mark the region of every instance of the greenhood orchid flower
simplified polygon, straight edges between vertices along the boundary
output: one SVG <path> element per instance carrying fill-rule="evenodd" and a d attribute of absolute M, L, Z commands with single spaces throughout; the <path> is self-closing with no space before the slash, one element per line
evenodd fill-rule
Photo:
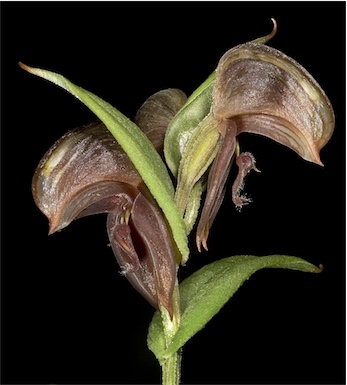
<path fill-rule="evenodd" d="M 249 153 L 238 154 L 236 137 L 243 132 L 253 133 L 265 136 L 292 149 L 305 160 L 322 165 L 319 154 L 332 135 L 334 127 L 334 114 L 330 101 L 316 81 L 300 64 L 276 49 L 260 44 L 246 43 L 232 49 L 222 56 L 217 68 L 212 107 L 213 115 L 216 120 L 216 127 L 221 137 L 219 149 L 208 177 L 207 195 L 199 223 L 196 237 L 199 249 L 201 244 L 207 249 L 206 241 L 210 227 L 223 199 L 225 182 L 231 163 L 235 157 L 239 172 L 232 189 L 232 198 L 235 205 L 240 209 L 249 199 L 241 195 L 245 177 L 252 169 L 256 170 L 254 157 Z"/>
<path fill-rule="evenodd" d="M 257 171 L 255 159 L 251 152 L 240 153 L 238 142 L 238 135 L 245 132 L 262 135 L 290 148 L 307 161 L 322 165 L 319 154 L 324 145 L 329 141 L 334 129 L 334 113 L 329 99 L 316 81 L 300 64 L 280 51 L 262 44 L 273 36 L 274 32 L 268 37 L 234 47 L 225 53 L 219 61 L 213 82 L 209 81 L 209 85 L 212 89 L 212 100 L 210 110 L 190 134 L 184 149 L 178 170 L 178 184 L 176 192 L 176 201 L 181 214 L 185 215 L 194 187 L 207 177 L 207 191 L 197 229 L 196 238 L 197 247 L 201 252 L 201 245 L 207 250 L 207 240 L 210 229 L 224 197 L 226 189 L 226 182 L 233 160 L 240 170 L 232 188 L 232 199 L 238 210 L 250 201 L 242 192 L 246 175 L 253 169 Z"/>
<path fill-rule="evenodd" d="M 102 122 L 97 121 L 68 132 L 49 149 L 40 162 L 35 172 L 32 183 L 32 192 L 36 204 L 49 220 L 49 235 L 68 226 L 75 219 L 99 213 L 107 213 L 107 229 L 109 240 L 122 272 L 134 287 L 138 291 L 156 308 L 165 307 L 172 316 L 172 295 L 176 279 L 176 253 L 168 226 L 160 209 L 131 161 Z M 148 107 L 153 99 L 157 102 L 170 100 L 169 107 L 164 102 L 161 107 L 156 109 L 156 117 L 164 114 L 168 120 L 170 115 L 175 113 L 185 101 L 185 96 L 181 91 L 169 89 L 158 93 L 138 111 L 139 122 L 152 139 L 155 146 L 160 149 L 166 128 L 164 123 L 160 127 L 148 121 Z M 172 95 L 178 95 L 177 106 L 172 103 Z M 147 112 L 143 113 L 143 107 Z"/>

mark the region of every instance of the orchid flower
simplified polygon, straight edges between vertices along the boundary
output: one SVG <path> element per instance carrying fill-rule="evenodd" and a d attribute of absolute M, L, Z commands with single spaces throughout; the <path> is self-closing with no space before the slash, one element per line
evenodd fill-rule
<path fill-rule="evenodd" d="M 107 229 L 109 240 L 122 272 L 136 289 L 158 310 L 162 305 L 172 316 L 172 295 L 176 279 L 176 263 L 177 258 L 168 226 L 160 209 L 131 161 L 102 122 L 98 121 L 75 129 L 63 136 L 49 149 L 40 162 L 35 172 L 32 183 L 33 196 L 36 204 L 49 220 L 49 234 L 62 230 L 75 219 L 95 214 L 107 213 Z M 152 140 L 156 148 L 160 150 L 166 128 L 165 124 L 159 126 L 147 120 L 154 100 L 156 108 L 156 116 L 174 114 L 187 98 L 181 91 L 169 88 L 154 95 L 138 110 L 137 119 Z M 158 109 L 158 102 L 165 103 Z"/>

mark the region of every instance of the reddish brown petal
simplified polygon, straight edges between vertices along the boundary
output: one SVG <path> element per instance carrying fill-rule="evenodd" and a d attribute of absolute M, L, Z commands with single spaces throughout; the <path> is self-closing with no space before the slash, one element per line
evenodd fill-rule
<path fill-rule="evenodd" d="M 147 136 L 151 141 L 159 153 L 163 156 L 163 146 L 165 133 L 170 122 L 175 115 L 184 104 L 186 102 L 187 98 L 183 91 L 171 88 L 159 91 L 149 97 L 140 108 L 137 113 L 134 120 L 135 122 Z"/>
<path fill-rule="evenodd" d="M 196 242 L 198 250 L 201 251 L 201 244 L 205 250 L 208 250 L 207 243 L 208 234 L 217 213 L 224 197 L 227 178 L 229 174 L 233 159 L 235 150 L 237 127 L 232 121 L 225 121 L 220 123 L 219 130 L 223 139 L 222 144 L 216 157 L 213 162 L 211 169 L 208 176 L 207 189 L 206 197 L 197 229 L 196 236 Z"/>
<path fill-rule="evenodd" d="M 118 210 L 109 213 L 107 225 L 109 237 L 115 255 L 123 273 L 138 292 L 144 296 L 154 307 L 159 308 L 159 304 L 165 307 L 172 317 L 172 296 L 176 275 L 176 267 L 175 256 L 169 231 L 160 211 L 152 201 L 146 197 L 140 192 L 135 199 L 133 204 L 128 222 L 125 222 Z"/>

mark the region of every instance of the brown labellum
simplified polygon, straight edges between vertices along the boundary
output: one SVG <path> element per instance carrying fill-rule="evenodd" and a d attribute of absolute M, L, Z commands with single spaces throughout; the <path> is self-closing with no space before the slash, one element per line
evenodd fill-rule
<path fill-rule="evenodd" d="M 150 195 L 140 176 L 130 160 L 105 126 L 100 121 L 78 128 L 67 133 L 53 145 L 40 162 L 35 172 L 32 183 L 33 198 L 40 209 L 48 218 L 50 225 L 49 233 L 51 234 L 62 229 L 75 219 L 94 214 L 107 213 L 107 229 L 112 248 L 123 273 L 135 288 L 157 309 L 162 304 L 172 316 L 172 294 L 176 278 L 176 263 L 172 240 L 165 220 L 161 211 Z"/>
<path fill-rule="evenodd" d="M 292 149 L 305 160 L 321 165 L 320 151 L 329 140 L 334 130 L 334 113 L 330 102 L 324 92 L 312 76 L 297 62 L 280 51 L 262 44 L 252 42 L 237 46 L 224 54 L 220 60 L 216 72 L 216 79 L 214 87 L 212 109 L 222 140 L 219 150 L 208 177 L 207 194 L 197 231 L 197 245 L 200 251 L 201 244 L 207 249 L 206 242 L 209 230 L 222 201 L 225 191 L 225 185 L 231 164 L 235 158 L 240 171 L 234 185 L 232 199 L 239 209 L 250 200 L 240 195 L 245 177 L 252 168 L 256 170 L 254 157 L 250 154 L 237 154 L 237 136 L 244 132 L 259 134 L 272 139 Z"/>

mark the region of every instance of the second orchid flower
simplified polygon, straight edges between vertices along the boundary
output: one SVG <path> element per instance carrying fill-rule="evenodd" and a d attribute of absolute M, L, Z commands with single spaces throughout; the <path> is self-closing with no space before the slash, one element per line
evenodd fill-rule
<path fill-rule="evenodd" d="M 240 134 L 246 132 L 265 136 L 293 150 L 305 160 L 322 165 L 319 154 L 324 145 L 329 141 L 334 129 L 334 113 L 330 102 L 323 90 L 307 70 L 293 59 L 276 49 L 263 45 L 276 33 L 276 25 L 274 21 L 274 31 L 268 36 L 235 47 L 226 52 L 219 61 L 215 74 L 215 79 L 209 78 L 203 91 L 205 95 L 190 102 L 199 110 L 203 103 L 206 114 L 201 116 L 200 122 L 190 131 L 185 143 L 177 170 L 178 182 L 176 193 L 176 201 L 181 214 L 191 216 L 189 206 L 192 200 L 200 200 L 195 191 L 196 186 L 207 183 L 207 192 L 197 228 L 196 239 L 197 247 L 201 252 L 201 245 L 207 250 L 207 240 L 210 228 L 219 209 L 226 191 L 226 182 L 233 160 L 240 169 L 232 188 L 232 200 L 238 209 L 249 202 L 249 198 L 241 195 L 246 175 L 252 170 L 258 171 L 254 157 L 250 152 L 241 153 L 237 138 Z M 182 119 L 178 113 L 169 127 L 167 135 L 174 136 L 173 130 L 178 128 L 177 120 Z M 170 149 L 166 153 L 170 165 Z M 211 105 L 208 113 L 206 106 Z"/>

